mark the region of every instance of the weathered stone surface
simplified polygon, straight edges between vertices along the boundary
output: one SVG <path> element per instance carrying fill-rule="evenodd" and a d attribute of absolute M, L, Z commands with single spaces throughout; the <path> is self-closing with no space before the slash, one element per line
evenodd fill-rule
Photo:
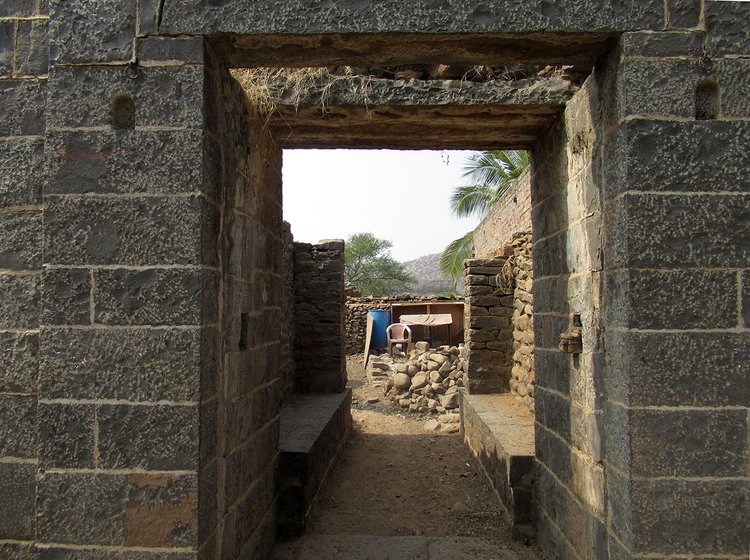
<path fill-rule="evenodd" d="M 127 329 L 81 330 L 58 328 L 43 330 L 44 347 L 43 366 L 40 370 L 40 394 L 47 398 L 123 399 L 139 401 L 157 401 L 162 400 L 185 401 L 197 400 L 202 363 L 211 372 L 216 366 L 211 340 L 214 332 L 210 329 L 171 330 L 167 329 Z"/>
<path fill-rule="evenodd" d="M 740 406 L 750 401 L 750 372 L 746 366 L 750 361 L 750 336 L 737 333 L 663 333 L 613 332 L 607 331 L 605 344 L 607 365 L 604 390 L 610 399 L 635 406 Z M 542 359 L 543 354 L 537 353 L 537 360 Z"/>
<path fill-rule="evenodd" d="M 491 7 L 476 1 L 459 3 L 455 0 L 439 5 L 420 1 L 406 7 L 392 0 L 377 6 L 354 1 L 343 2 L 326 8 L 287 4 L 279 6 L 267 3 L 244 0 L 233 4 L 213 6 L 207 10 L 187 9 L 181 5 L 167 3 L 164 8 L 161 31 L 168 34 L 233 32 L 243 34 L 272 33 L 370 33 L 398 32 L 425 33 L 439 31 L 443 33 L 498 32 L 509 33 L 532 32 L 619 30 L 650 28 L 661 29 L 664 24 L 663 5 L 653 2 L 624 5 L 597 6 L 569 1 L 556 3 L 553 7 L 538 1 Z"/>
<path fill-rule="evenodd" d="M 39 325 L 39 274 L 0 275 L 0 300 L 3 304 L 0 308 L 0 328 L 33 328 Z"/>
<path fill-rule="evenodd" d="M 217 313 L 215 297 L 217 292 L 215 273 L 198 269 L 152 269 L 136 271 L 118 269 L 96 271 L 94 276 L 96 288 L 94 300 L 95 310 L 95 322 L 110 325 L 197 325 L 215 322 Z"/>
<path fill-rule="evenodd" d="M 0 17 L 16 18 L 31 17 L 39 14 L 37 2 L 26 0 L 4 0 L 2 4 L 0 4 Z"/>
<path fill-rule="evenodd" d="M 731 268 L 744 266 L 750 259 L 750 228 L 736 227 L 736 224 L 750 223 L 750 195 L 704 195 L 688 194 L 682 195 L 626 194 L 611 205 L 608 227 L 617 232 L 618 241 L 609 252 L 613 267 L 653 268 L 671 266 L 716 268 L 721 267 Z M 623 244 L 620 235 L 625 236 L 626 240 Z"/>
<path fill-rule="evenodd" d="M 660 555 L 682 554 L 741 555 L 746 553 L 747 504 L 750 497 L 747 483 L 743 480 L 668 480 L 638 480 L 632 482 L 632 523 L 634 538 L 634 550 Z"/>
<path fill-rule="evenodd" d="M 30 540 L 34 538 L 35 516 L 35 478 L 37 465 L 29 463 L 8 463 L 0 462 L 0 503 L 6 504 L 3 514 L 0 518 L 0 533 L 6 539 Z M 5 554 L 6 550 L 0 547 L 0 555 Z M 12 554 L 3 558 L 14 558 Z M 24 556 L 18 556 L 19 560 L 24 560 Z"/>
<path fill-rule="evenodd" d="M 0 395 L 0 456 L 28 458 L 36 457 L 36 433 L 37 405 L 36 396 Z"/>
<path fill-rule="evenodd" d="M 197 483 L 195 475 L 135 474 L 113 474 L 47 473 L 39 479 L 37 501 L 38 539 L 48 542 L 143 547 L 196 547 L 197 523 Z M 87 509 L 90 515 L 85 517 L 75 513 Z M 66 500 L 60 501 L 59 496 L 65 493 Z"/>
<path fill-rule="evenodd" d="M 51 132 L 47 139 L 46 151 L 50 175 L 49 194 L 98 193 L 176 193 L 200 192 L 202 188 L 202 154 L 203 144 L 202 133 L 193 130 L 165 131 L 140 130 L 131 131 Z"/>
<path fill-rule="evenodd" d="M 747 433 L 747 415 L 745 410 L 671 411 L 630 410 L 629 415 L 631 450 L 631 471 L 633 476 L 654 477 L 742 477 L 746 471 L 746 459 L 748 450 Z"/>
<path fill-rule="evenodd" d="M 87 325 L 92 322 L 91 311 L 91 271 L 84 269 L 46 269 L 42 275 L 42 303 L 41 322 L 45 325 L 74 325 L 83 324 Z"/>
<path fill-rule="evenodd" d="M 750 31 L 746 24 L 750 16 L 750 8 L 746 3 L 736 2 L 712 2 L 706 5 L 707 48 L 710 52 L 720 55 L 745 55 L 750 54 Z"/>
<path fill-rule="evenodd" d="M 56 264 L 118 264 L 141 265 L 174 264 L 196 264 L 202 262 L 202 228 L 215 211 L 198 196 L 192 197 L 149 197 L 124 199 L 83 197 L 47 197 L 44 211 L 45 229 L 45 257 L 48 262 Z"/>
<path fill-rule="evenodd" d="M 16 75 L 29 76 L 41 76 L 47 74 L 49 61 L 48 46 L 48 20 L 31 20 L 29 21 L 19 21 L 17 30 L 15 56 L 15 69 Z"/>
<path fill-rule="evenodd" d="M 126 68 L 120 66 L 66 67 L 59 66 L 50 71 L 50 97 L 48 107 L 49 126 L 59 127 L 107 126 L 111 124 L 111 107 L 114 97 L 129 93 L 135 104 L 135 126 L 181 126 L 199 129 L 203 123 L 203 68 L 192 66 L 161 68 L 139 68 L 136 80 L 128 78 Z"/>
<path fill-rule="evenodd" d="M 21 270 L 37 269 L 41 267 L 42 230 L 41 211 L 30 211 L 7 213 L 0 214 L 0 269 Z"/>
<path fill-rule="evenodd" d="M 731 328 L 737 325 L 737 276 L 734 272 L 681 270 L 659 272 L 631 270 L 606 275 L 605 282 L 609 298 L 607 312 L 607 320 L 610 324 L 634 328 L 677 328 L 681 329 L 700 328 Z M 712 306 L 704 305 L 711 300 Z"/>
<path fill-rule="evenodd" d="M 742 322 L 746 328 L 750 328 L 750 271 L 743 271 L 741 275 L 742 291 L 741 290 L 740 303 L 741 307 L 740 311 L 742 319 Z"/>
<path fill-rule="evenodd" d="M 13 64 L 14 30 L 16 22 L 11 20 L 0 22 L 0 76 L 9 76 L 12 74 Z"/>
<path fill-rule="evenodd" d="M 22 140 L 0 140 L 0 207 L 20 205 L 31 205 L 38 204 L 41 200 L 42 187 L 44 180 L 44 141 L 40 139 Z"/>
<path fill-rule="evenodd" d="M 45 131 L 45 108 L 47 92 L 47 86 L 46 81 L 40 80 L 6 81 L 0 82 L 0 136 L 18 136 L 43 135 Z"/>
<path fill-rule="evenodd" d="M 198 412 L 196 406 L 157 406 L 106 405 L 99 407 L 98 414 L 99 433 L 98 438 L 99 462 L 105 468 L 142 468 L 156 470 L 189 470 L 197 467 L 198 451 Z"/>
<path fill-rule="evenodd" d="M 699 26 L 701 15 L 702 4 L 700 0 L 666 0 L 667 22 L 667 27 L 672 29 L 677 28 L 695 28 Z"/>
<path fill-rule="evenodd" d="M 38 408 L 38 439 L 40 468 L 94 468 L 95 413 L 93 405 L 87 405 L 51 404 L 41 403 Z"/>
<path fill-rule="evenodd" d="M 136 4 L 127 0 L 114 0 L 103 4 L 94 0 L 82 0 L 74 3 L 54 2 L 50 15 L 50 32 L 51 36 L 50 55 L 55 64 L 128 61 L 132 58 L 133 40 L 135 34 L 136 12 Z"/>
<path fill-rule="evenodd" d="M 658 57 L 677 56 L 684 56 L 688 55 L 699 57 L 702 51 L 704 34 L 697 31 L 689 32 L 669 32 L 659 33 L 649 32 L 627 33 L 622 36 L 622 44 L 623 52 L 626 56 L 632 55 Z"/>
<path fill-rule="evenodd" d="M 642 190 L 644 177 L 648 177 L 649 191 L 706 191 L 706 178 L 710 177 L 711 188 L 722 191 L 747 192 L 750 187 L 750 177 L 741 171 L 750 165 L 750 156 L 745 149 L 741 139 L 750 135 L 750 124 L 744 121 L 691 121 L 683 122 L 634 119 L 623 125 L 612 141 L 605 144 L 608 161 L 615 162 L 612 166 L 604 169 L 605 177 L 611 177 L 604 184 L 605 195 L 613 196 L 627 190 Z M 726 166 L 725 161 L 734 161 L 736 165 Z M 616 180 L 612 175 L 620 176 L 621 180 Z"/>
<path fill-rule="evenodd" d="M 4 360 L 0 360 L 0 393 L 34 393 L 37 389 L 37 385 L 39 350 L 39 336 L 35 334 L 21 334 L 13 332 L 0 332 L 0 355 L 4 356 Z"/>
<path fill-rule="evenodd" d="M 138 40 L 137 50 L 139 62 L 144 63 L 154 62 L 165 63 L 203 63 L 204 57 L 204 46 L 202 37 L 146 37 Z"/>

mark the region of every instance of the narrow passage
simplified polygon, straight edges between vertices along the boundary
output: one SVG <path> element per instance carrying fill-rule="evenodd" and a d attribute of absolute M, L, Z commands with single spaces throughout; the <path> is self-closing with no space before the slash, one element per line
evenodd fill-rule
<path fill-rule="evenodd" d="M 277 544 L 271 560 L 444 560 L 533 560 L 539 558 L 536 548 L 512 541 L 509 524 L 478 464 L 462 441 L 458 431 L 458 414 L 444 420 L 437 431 L 432 429 L 431 416 L 408 413 L 384 399 L 382 388 L 367 382 L 360 355 L 348 358 L 348 373 L 353 392 L 353 426 L 350 438 L 321 493 L 319 508 L 309 534 L 301 538 Z"/>

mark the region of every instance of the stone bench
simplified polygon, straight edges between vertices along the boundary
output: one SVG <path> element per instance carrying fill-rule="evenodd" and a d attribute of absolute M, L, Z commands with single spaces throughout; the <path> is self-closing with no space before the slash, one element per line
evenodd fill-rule
<path fill-rule="evenodd" d="M 294 394 L 283 405 L 280 416 L 280 485 L 278 513 L 278 536 L 283 538 L 301 535 L 305 533 L 317 501 L 318 493 L 349 434 L 351 426 L 351 388 L 341 393 L 313 394 Z"/>
<path fill-rule="evenodd" d="M 516 405 L 514 397 L 507 394 L 471 395 L 461 390 L 461 435 L 479 461 L 499 500 L 511 518 L 514 538 L 525 539 L 533 536 L 532 487 L 534 476 L 534 457 L 535 453 L 534 416 L 524 407 Z"/>

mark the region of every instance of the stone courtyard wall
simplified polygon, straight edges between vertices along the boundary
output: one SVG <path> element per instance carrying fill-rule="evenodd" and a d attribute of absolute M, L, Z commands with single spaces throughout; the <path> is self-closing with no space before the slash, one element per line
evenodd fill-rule
<path fill-rule="evenodd" d="M 346 385 L 346 372 L 345 349 L 346 340 L 344 306 L 344 242 L 340 240 L 327 240 L 318 244 L 294 243 L 294 323 L 295 339 L 294 344 L 295 384 L 297 392 L 311 392 L 326 393 L 343 391 Z"/>

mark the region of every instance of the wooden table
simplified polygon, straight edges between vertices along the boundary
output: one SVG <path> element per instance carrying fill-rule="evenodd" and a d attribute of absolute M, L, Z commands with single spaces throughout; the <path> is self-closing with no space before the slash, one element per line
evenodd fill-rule
<path fill-rule="evenodd" d="M 428 329 L 428 337 L 432 343 L 431 331 L 431 327 L 438 326 L 447 326 L 448 336 L 448 344 L 452 346 L 451 326 L 453 322 L 452 314 L 406 314 L 400 316 L 400 323 L 408 325 L 415 325 L 426 326 Z"/>

